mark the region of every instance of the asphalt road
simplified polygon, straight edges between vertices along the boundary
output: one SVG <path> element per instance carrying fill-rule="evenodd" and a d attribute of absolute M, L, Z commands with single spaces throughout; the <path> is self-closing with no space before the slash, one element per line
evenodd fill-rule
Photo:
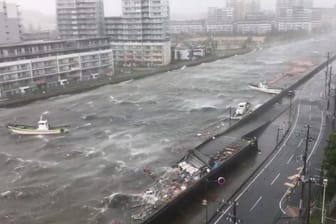
<path fill-rule="evenodd" d="M 279 148 L 269 160 L 242 189 L 236 196 L 234 200 L 238 202 L 237 216 L 243 223 L 252 224 L 256 223 L 260 224 L 264 223 L 267 224 L 276 222 L 280 215 L 284 216 L 288 215 L 288 211 L 286 201 L 286 193 L 289 188 L 285 183 L 293 183 L 287 178 L 293 175 L 299 173 L 299 168 L 303 166 L 302 157 L 304 153 L 306 132 L 308 123 L 311 126 L 310 131 L 311 140 L 308 144 L 308 168 L 310 173 L 314 173 L 317 167 L 321 164 L 322 156 L 320 145 L 324 134 L 325 124 L 325 114 L 324 110 L 325 102 L 323 98 L 324 88 L 324 71 L 316 75 L 304 85 L 299 88 L 296 92 L 296 96 L 292 104 L 297 112 L 292 120 L 292 128 L 289 134 Z M 218 218 L 213 222 L 214 224 L 223 223 L 233 223 L 227 218 L 232 214 L 233 206 L 229 205 L 223 210 Z"/>

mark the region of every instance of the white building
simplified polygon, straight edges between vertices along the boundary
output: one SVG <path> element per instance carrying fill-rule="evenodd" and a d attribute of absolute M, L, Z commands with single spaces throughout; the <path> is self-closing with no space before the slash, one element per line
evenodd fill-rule
<path fill-rule="evenodd" d="M 170 26 L 169 31 L 170 29 L 170 34 L 193 33 L 191 34 L 200 33 L 204 33 L 206 32 L 206 28 L 205 21 L 203 20 L 190 20 L 178 21 L 174 20 L 176 21 L 170 21 Z"/>
<path fill-rule="evenodd" d="M 114 59 L 118 66 L 128 67 L 129 66 L 155 67 L 170 64 L 171 60 L 171 42 L 154 42 L 150 43 L 144 42 L 126 42 L 128 43 L 121 42 L 116 42 L 111 44 L 112 49 L 114 54 Z"/>
<path fill-rule="evenodd" d="M 247 34 L 254 34 L 261 35 L 269 33 L 273 32 L 272 31 L 272 25 L 271 21 L 254 21 L 247 20 L 243 21 L 239 21 L 235 24 L 236 32 L 236 33 Z"/>
<path fill-rule="evenodd" d="M 313 25 L 312 2 L 311 0 L 298 0 L 294 1 L 284 0 L 278 0 L 277 3 L 277 30 L 280 32 L 298 31 L 302 31 L 311 32 L 313 27 Z"/>
<path fill-rule="evenodd" d="M 169 33 L 169 4 L 168 0 L 122 0 L 122 17 L 105 17 L 106 33 L 111 39 L 111 47 L 113 50 L 115 55 L 115 59 L 118 65 L 129 66 L 157 66 L 168 65 L 171 59 L 171 55 Z M 153 57 L 150 53 L 154 53 Z"/>
<path fill-rule="evenodd" d="M 56 0 L 57 23 L 59 34 L 62 39 L 69 39 L 90 38 L 102 36 L 104 33 L 104 9 L 103 0 Z"/>
<path fill-rule="evenodd" d="M 21 25 L 20 13 L 16 4 L 13 4 L 4 2 L 0 2 L 0 43 L 12 43 L 19 42 L 21 39 L 22 28 Z"/>
<path fill-rule="evenodd" d="M 101 76 L 113 76 L 113 61 L 112 50 L 102 50 L 100 51 L 95 51 L 84 53 L 79 53 L 64 55 L 38 58 L 27 60 L 22 60 L 0 63 L 0 96 L 3 97 L 23 93 L 37 89 L 46 89 L 44 88 L 60 85 L 64 85 L 69 82 L 85 80 L 95 79 Z"/>
<path fill-rule="evenodd" d="M 207 20 L 208 24 L 219 24 L 228 23 L 232 23 L 234 19 L 234 8 L 228 8 L 230 7 L 225 8 L 221 8 L 212 7 L 208 8 L 208 16 Z"/>
<path fill-rule="evenodd" d="M 207 24 L 206 27 L 207 32 L 212 33 L 232 33 L 234 32 L 234 28 L 233 24 Z"/>

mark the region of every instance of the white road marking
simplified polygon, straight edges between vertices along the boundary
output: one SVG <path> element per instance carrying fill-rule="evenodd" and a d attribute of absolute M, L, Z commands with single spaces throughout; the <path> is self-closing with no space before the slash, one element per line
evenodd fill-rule
<path fill-rule="evenodd" d="M 323 111 L 321 111 L 321 122 L 320 131 L 317 139 L 315 143 L 311 152 L 308 157 L 308 162 L 316 149 L 318 144 L 319 144 L 321 136 L 322 136 L 323 131 L 324 115 Z"/>
<path fill-rule="evenodd" d="M 320 140 L 322 134 L 323 126 L 323 121 L 324 119 L 323 114 L 324 114 L 322 110 L 321 113 L 321 122 L 320 131 L 318 137 L 312 150 L 308 158 L 308 162 L 309 161 L 312 155 L 316 149 L 317 146 Z M 285 212 L 283 208 L 282 207 L 282 202 L 284 199 L 288 191 L 288 189 L 284 194 L 279 202 L 279 206 L 282 213 L 286 215 L 286 210 Z"/>
<path fill-rule="evenodd" d="M 272 186 L 278 178 L 280 176 L 280 172 L 273 180 L 270 185 Z"/>
<path fill-rule="evenodd" d="M 298 120 L 300 112 L 300 107 L 301 105 L 299 103 L 298 107 L 298 111 L 296 119 L 293 127 L 291 131 L 282 145 L 275 155 L 272 158 L 265 166 L 255 177 L 241 193 L 236 199 L 236 201 L 240 199 L 246 192 L 256 180 L 270 165 L 274 160 L 280 153 L 283 150 L 287 143 L 289 139 L 292 135 L 297 125 Z"/>
<path fill-rule="evenodd" d="M 297 144 L 298 149 L 302 144 L 304 139 L 301 139 L 298 145 Z"/>
<path fill-rule="evenodd" d="M 300 109 L 301 105 L 299 104 L 298 106 L 298 110 L 295 122 L 294 121 L 294 125 L 286 139 L 275 155 L 273 157 L 265 166 L 255 177 L 241 193 L 235 200 L 236 201 L 238 201 L 246 192 L 251 186 L 258 178 L 269 166 L 273 161 L 279 154 L 284 148 L 284 147 L 287 143 L 289 139 L 293 134 L 293 133 L 296 128 L 300 113 Z M 214 224 L 218 224 L 218 223 L 222 218 L 232 207 L 232 205 L 230 205 L 218 218 L 214 223 Z"/>
<path fill-rule="evenodd" d="M 259 197 L 259 198 L 251 208 L 249 211 L 250 212 L 252 212 L 254 209 L 258 204 L 261 200 L 262 198 L 262 196 Z"/>
<path fill-rule="evenodd" d="M 293 159 L 294 155 L 292 155 L 288 160 L 286 164 L 288 165 L 291 161 Z"/>
<path fill-rule="evenodd" d="M 279 207 L 282 213 L 286 215 L 286 211 L 282 208 L 282 202 L 286 196 L 288 192 L 288 188 L 282 197 L 279 202 Z"/>

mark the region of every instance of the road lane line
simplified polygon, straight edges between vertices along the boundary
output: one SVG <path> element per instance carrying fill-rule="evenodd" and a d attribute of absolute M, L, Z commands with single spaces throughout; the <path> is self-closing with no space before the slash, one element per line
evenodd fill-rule
<path fill-rule="evenodd" d="M 321 113 L 321 122 L 319 134 L 317 139 L 315 143 L 311 152 L 308 157 L 308 162 L 316 149 L 318 144 L 319 144 L 321 136 L 322 136 L 323 128 L 324 118 L 324 114 L 322 110 Z"/>
<path fill-rule="evenodd" d="M 302 145 L 303 141 L 303 140 L 302 138 L 297 146 L 299 149 L 301 145 Z"/>
<path fill-rule="evenodd" d="M 294 153 L 288 160 L 286 164 L 288 165 L 290 163 L 294 156 Z"/>
<path fill-rule="evenodd" d="M 242 196 L 242 195 L 246 193 L 246 192 L 256 180 L 266 169 L 273 161 L 283 149 L 286 144 L 296 128 L 298 121 L 300 113 L 300 109 L 301 105 L 299 103 L 298 105 L 298 110 L 295 122 L 293 127 L 286 139 L 282 145 L 269 163 L 266 164 L 266 165 L 259 173 L 248 185 L 242 192 L 235 200 L 236 201 L 238 201 Z M 223 217 L 232 207 L 232 205 L 230 205 L 218 218 L 214 223 L 214 224 L 218 224 Z"/>
<path fill-rule="evenodd" d="M 272 186 L 278 178 L 280 176 L 280 172 L 273 180 L 270 185 Z"/>
<path fill-rule="evenodd" d="M 262 196 L 259 197 L 259 198 L 251 208 L 249 211 L 250 212 L 252 212 L 254 209 L 262 199 Z"/>
<path fill-rule="evenodd" d="M 317 144 L 320 140 L 321 135 L 322 135 L 323 126 L 323 122 L 324 114 L 322 110 L 321 113 L 321 122 L 320 131 L 318 137 L 318 139 L 316 141 L 311 153 L 310 154 L 308 158 L 308 162 L 309 161 L 311 157 L 317 146 Z M 279 202 L 279 206 L 281 211 L 284 215 L 286 215 L 286 211 L 282 208 L 282 202 L 287 194 L 288 193 L 288 189 L 284 194 Z"/>
<path fill-rule="evenodd" d="M 280 148 L 273 157 L 265 166 L 255 177 L 241 193 L 235 200 L 238 201 L 242 196 L 242 195 L 246 193 L 246 192 L 256 180 L 270 165 L 274 160 L 280 153 L 284 148 L 284 147 L 287 143 L 289 139 L 292 135 L 297 125 L 298 120 L 300 112 L 300 105 L 301 107 L 300 103 L 298 106 L 298 110 L 296 119 L 293 127 L 286 139 Z"/>
<path fill-rule="evenodd" d="M 286 211 L 282 208 L 282 202 L 286 196 L 288 192 L 288 188 L 285 193 L 283 195 L 279 202 L 279 207 L 281 211 L 284 215 L 287 215 Z"/>

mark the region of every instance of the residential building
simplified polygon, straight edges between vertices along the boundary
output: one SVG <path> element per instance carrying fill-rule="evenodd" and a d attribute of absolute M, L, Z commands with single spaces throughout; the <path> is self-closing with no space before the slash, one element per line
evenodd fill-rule
<path fill-rule="evenodd" d="M 28 41 L 45 40 L 52 40 L 57 38 L 57 37 L 53 31 L 45 30 L 47 31 L 41 31 L 23 32 L 22 35 L 22 41 Z"/>
<path fill-rule="evenodd" d="M 0 1 L 0 44 L 7 43 L 12 43 L 19 42 L 21 39 L 22 28 L 21 24 L 20 13 L 16 4 L 9 3 L 3 2 Z"/>
<path fill-rule="evenodd" d="M 103 0 L 56 0 L 56 9 L 58 30 L 61 38 L 64 39 L 72 39 L 89 38 L 98 37 L 104 35 L 104 9 Z"/>
<path fill-rule="evenodd" d="M 206 25 L 206 29 L 208 33 L 233 33 L 234 31 L 234 27 L 233 23 L 229 23 L 231 24 L 208 24 Z"/>
<path fill-rule="evenodd" d="M 8 62 L 12 61 L 30 59 L 61 55 L 67 54 L 88 52 L 91 51 L 103 50 L 110 49 L 109 38 L 105 37 L 103 38 L 95 38 L 72 40 L 64 40 L 46 41 L 42 41 L 24 42 L 16 44 L 12 44 L 0 45 L 0 62 Z"/>
<path fill-rule="evenodd" d="M 212 7 L 208 9 L 208 14 L 207 23 L 212 25 L 215 24 L 229 24 L 233 22 L 234 18 L 234 8 L 228 8 L 230 7 L 224 8 L 220 8 Z"/>
<path fill-rule="evenodd" d="M 242 21 L 237 21 L 235 25 L 236 31 L 236 33 L 247 34 L 253 34 L 262 35 L 273 32 L 272 31 L 272 22 L 268 20 L 263 20 L 265 21 L 259 20 L 246 20 Z"/>
<path fill-rule="evenodd" d="M 121 66 L 159 66 L 169 64 L 171 56 L 169 30 L 169 4 L 168 0 L 122 0 L 122 11 L 123 15 L 120 17 L 109 17 L 105 18 L 106 31 L 106 35 L 110 37 L 111 41 L 111 47 L 114 51 L 116 63 Z M 154 51 L 155 56 L 151 57 L 149 53 Z"/>
<path fill-rule="evenodd" d="M 171 60 L 171 42 L 126 42 L 128 43 L 122 42 L 115 42 L 111 44 L 113 49 L 114 59 L 117 65 L 123 67 L 135 66 L 148 67 L 155 67 L 170 64 Z"/>
<path fill-rule="evenodd" d="M 38 89 L 43 90 L 49 87 L 64 85 L 76 81 L 95 79 L 101 76 L 111 76 L 113 73 L 113 61 L 112 50 L 103 50 L 99 51 L 95 51 L 83 53 L 79 53 L 56 56 L 38 58 L 27 60 L 22 60 L 0 63 L 0 97 L 8 97 L 12 95 L 21 94 Z"/>
<path fill-rule="evenodd" d="M 206 27 L 205 20 L 185 20 L 181 21 L 173 20 L 175 21 L 170 21 L 170 26 L 169 31 L 170 29 L 170 34 L 174 34 L 189 33 L 193 34 L 198 33 L 205 33 L 206 31 Z"/>
<path fill-rule="evenodd" d="M 295 1 L 285 0 L 278 0 L 277 3 L 277 29 L 279 32 L 298 31 L 302 31 L 311 32 L 313 27 L 312 22 L 312 2 L 307 0 L 299 0 Z"/>
<path fill-rule="evenodd" d="M 207 54 L 205 47 L 198 46 L 192 47 L 182 46 L 178 46 L 174 48 L 174 60 L 178 61 L 182 61 L 195 60 L 206 56 L 206 52 Z"/>

